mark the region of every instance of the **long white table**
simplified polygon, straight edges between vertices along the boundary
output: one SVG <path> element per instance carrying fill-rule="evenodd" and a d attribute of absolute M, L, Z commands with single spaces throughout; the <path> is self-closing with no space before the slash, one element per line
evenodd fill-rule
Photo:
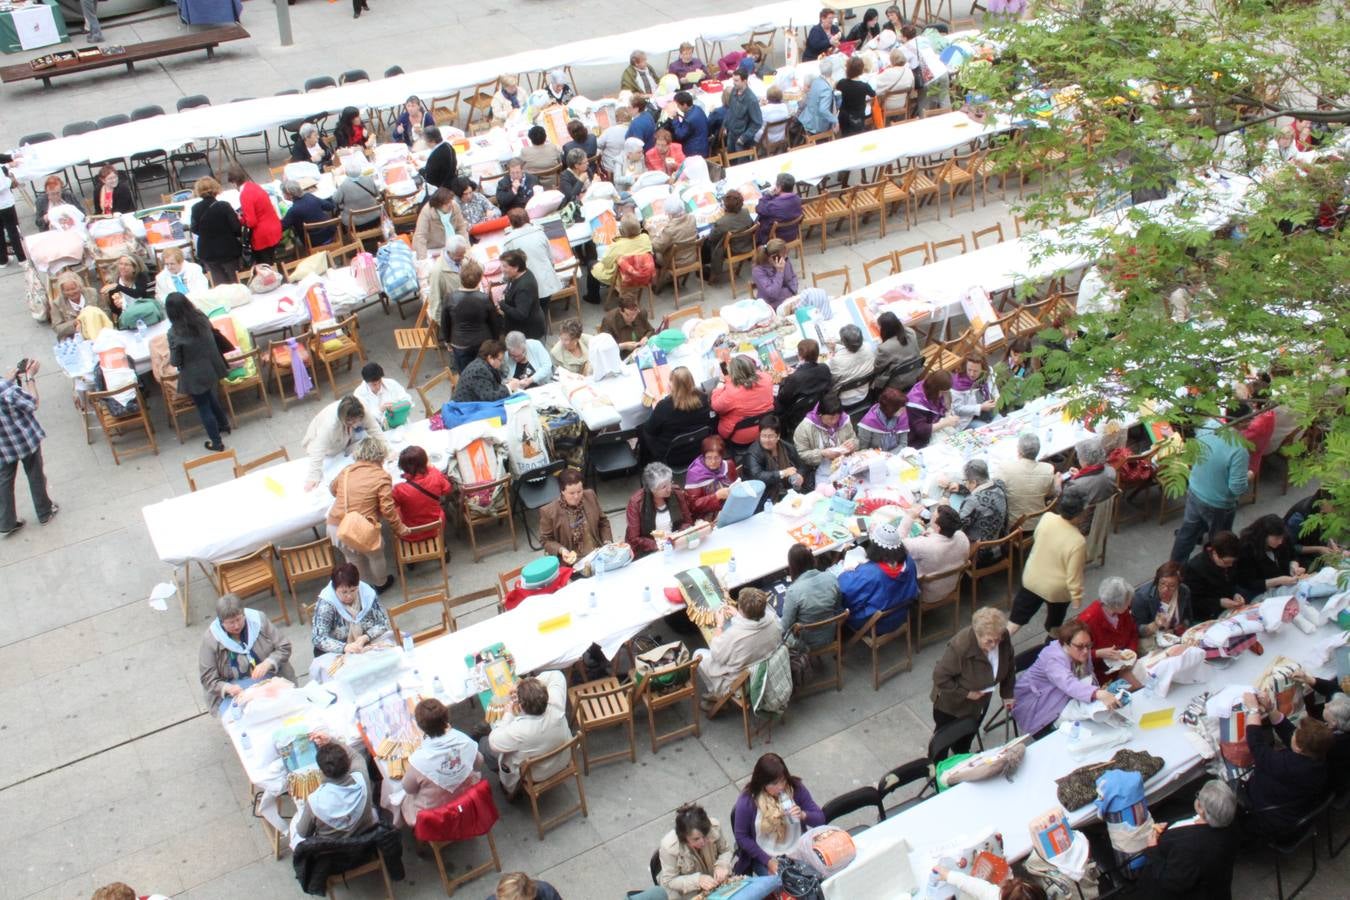
<path fill-rule="evenodd" d="M 910 896 L 896 885 L 903 881 L 922 884 L 927 875 L 928 848 L 941 846 L 986 827 L 1001 833 L 1008 860 L 1020 860 L 1031 852 L 1030 820 L 1058 805 L 1055 780 L 1080 766 L 1109 759 L 1120 746 L 1074 758 L 1067 748 L 1065 735 L 1057 732 L 1029 746 L 1024 760 L 1010 782 L 1001 777 L 956 786 L 892 816 L 855 836 L 858 856 L 846 872 L 856 869 L 868 870 L 826 880 L 825 895 L 832 900 L 887 900 Z M 1129 709 L 1134 720 L 1148 711 L 1171 708 L 1179 715 L 1192 697 L 1227 685 L 1251 685 L 1276 656 L 1289 656 L 1311 672 L 1328 675 L 1332 672 L 1319 658 L 1318 643 L 1333 635 L 1335 626 L 1324 626 L 1309 636 L 1286 624 L 1279 632 L 1262 636 L 1265 654 L 1242 653 L 1227 669 L 1207 664 L 1208 681 L 1197 684 L 1175 684 L 1166 698 L 1159 698 L 1147 689 L 1134 693 Z M 1155 801 L 1201 773 L 1205 763 L 1196 744 L 1186 737 L 1186 727 L 1175 720 L 1169 727 L 1146 731 L 1137 729 L 1124 748 L 1145 751 L 1163 758 L 1165 766 L 1145 784 L 1149 797 Z M 1071 823 L 1077 827 L 1097 820 L 1094 806 L 1069 811 Z M 903 843 L 911 849 L 908 859 L 896 856 Z M 849 888 L 842 894 L 840 880 Z"/>

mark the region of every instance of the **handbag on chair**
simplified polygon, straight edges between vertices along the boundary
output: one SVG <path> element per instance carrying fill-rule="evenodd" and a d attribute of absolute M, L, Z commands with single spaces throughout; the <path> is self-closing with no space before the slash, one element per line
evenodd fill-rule
<path fill-rule="evenodd" d="M 363 514 L 350 510 L 348 503 L 347 488 L 348 472 L 343 472 L 341 490 L 343 506 L 346 510 L 337 528 L 338 541 L 343 545 L 363 554 L 378 552 L 382 547 L 382 536 L 379 524 Z"/>

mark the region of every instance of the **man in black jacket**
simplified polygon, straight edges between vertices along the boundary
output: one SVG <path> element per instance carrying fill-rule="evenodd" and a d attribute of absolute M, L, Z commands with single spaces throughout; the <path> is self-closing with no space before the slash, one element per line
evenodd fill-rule
<path fill-rule="evenodd" d="M 426 143 L 433 148 L 421 173 L 425 182 L 433 188 L 440 187 L 451 189 L 457 174 L 457 163 L 454 148 L 447 142 L 443 141 L 438 127 L 429 126 L 423 130 L 423 137 Z"/>
<path fill-rule="evenodd" d="M 515 208 L 524 208 L 533 194 L 535 187 L 539 185 L 538 177 L 525 171 L 523 160 L 517 157 L 508 161 L 506 174 L 498 180 L 496 190 L 496 200 L 501 214 L 505 215 Z"/>
<path fill-rule="evenodd" d="M 1139 895 L 1156 900 L 1179 900 L 1193 898 L 1197 900 L 1231 900 L 1231 879 L 1239 842 L 1237 829 L 1230 827 L 1236 814 L 1237 802 L 1233 790 L 1223 781 L 1213 778 L 1202 787 L 1195 800 L 1196 817 L 1156 827 L 1146 852 L 1146 867 L 1140 882 Z"/>
<path fill-rule="evenodd" d="M 546 323 L 544 311 L 539 298 L 537 282 L 534 275 L 528 271 L 525 254 L 518 250 L 509 250 L 501 254 L 502 273 L 508 283 L 500 308 L 508 331 L 520 331 L 528 338 L 542 340 L 546 335 Z"/>

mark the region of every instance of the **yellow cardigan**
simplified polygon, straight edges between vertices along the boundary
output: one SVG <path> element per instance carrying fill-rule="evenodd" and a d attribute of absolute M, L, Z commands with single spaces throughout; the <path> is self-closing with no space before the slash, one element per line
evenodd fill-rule
<path fill-rule="evenodd" d="M 644 232 L 633 238 L 618 237 L 610 246 L 604 257 L 593 266 L 591 274 L 607 286 L 613 282 L 620 258 L 638 253 L 651 253 L 653 249 L 650 237 Z"/>
<path fill-rule="evenodd" d="M 1083 595 L 1083 576 L 1085 561 L 1085 538 L 1076 526 L 1054 512 L 1044 514 L 1035 529 L 1033 546 L 1022 576 L 1023 587 L 1051 603 L 1081 602 Z"/>

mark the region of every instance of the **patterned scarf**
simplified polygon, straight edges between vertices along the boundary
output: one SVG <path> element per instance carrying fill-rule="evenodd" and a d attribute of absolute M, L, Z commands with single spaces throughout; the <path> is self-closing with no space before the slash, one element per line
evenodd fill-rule
<path fill-rule="evenodd" d="M 789 823 L 781 805 L 781 800 L 765 791 L 761 791 L 756 797 L 756 803 L 758 814 L 757 829 L 765 835 L 773 838 L 775 842 L 780 843 L 786 839 L 788 831 Z M 779 796 L 785 796 L 792 797 L 792 789 L 789 784 Z"/>

